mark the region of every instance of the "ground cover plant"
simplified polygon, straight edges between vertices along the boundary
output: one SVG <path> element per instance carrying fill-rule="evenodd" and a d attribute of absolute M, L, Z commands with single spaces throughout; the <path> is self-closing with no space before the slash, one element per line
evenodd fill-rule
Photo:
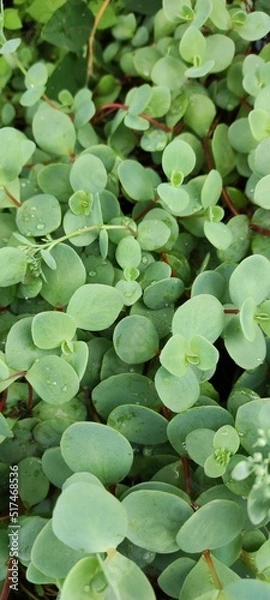
<path fill-rule="evenodd" d="M 270 401 L 269 378 L 270 345 L 270 49 L 270 13 L 268 0 L 89 0 L 17 0 L 0 3 L 0 344 L 0 599 L 117 600 L 267 600 L 270 590 Z"/>

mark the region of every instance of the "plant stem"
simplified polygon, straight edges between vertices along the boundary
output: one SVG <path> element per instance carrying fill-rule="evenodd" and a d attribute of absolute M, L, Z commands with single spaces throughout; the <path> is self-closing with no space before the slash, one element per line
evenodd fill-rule
<path fill-rule="evenodd" d="M 109 103 L 102 106 L 97 112 L 94 118 L 95 122 L 97 117 L 101 116 L 103 112 L 107 112 L 109 113 L 114 111 L 120 109 L 128 111 L 129 107 L 128 105 L 122 103 L 116 102 L 112 103 Z M 158 121 L 154 118 L 147 114 L 143 112 L 138 115 L 139 116 L 143 118 L 156 127 L 166 132 L 171 133 L 174 131 L 174 128 L 169 127 L 165 124 Z"/>
<path fill-rule="evenodd" d="M 52 241 L 47 242 L 40 247 L 45 248 L 51 251 L 56 245 L 60 243 L 68 240 L 76 236 L 93 231 L 97 229 L 103 229 L 107 230 L 114 229 L 112 230 L 119 229 L 128 230 L 134 237 L 137 233 L 127 225 L 95 225 L 87 227 L 80 229 L 65 235 Z"/>
<path fill-rule="evenodd" d="M 222 191 L 222 196 L 225 203 L 230 210 L 233 215 L 236 216 L 240 214 L 232 202 L 230 197 L 226 189 L 223 186 Z"/>
<path fill-rule="evenodd" d="M 223 588 L 222 584 L 220 580 L 216 570 L 209 550 L 205 550 L 203 553 L 206 563 L 216 588 L 217 589 L 221 591 Z"/>
<path fill-rule="evenodd" d="M 253 223 L 250 223 L 249 226 L 252 230 L 257 232 L 258 233 L 267 237 L 270 237 L 270 230 L 267 229 Z"/>
<path fill-rule="evenodd" d="M 110 2 L 110 0 L 104 0 L 104 1 L 99 10 L 95 18 L 94 24 L 88 41 L 88 47 L 89 51 L 87 69 L 87 81 L 93 74 L 94 51 L 94 42 L 96 31 L 98 27 L 100 21 L 108 6 Z"/>
<path fill-rule="evenodd" d="M 15 206 L 20 207 L 22 206 L 21 202 L 17 200 L 5 186 L 3 188 L 6 195 L 13 203 Z"/>
<path fill-rule="evenodd" d="M 182 455 L 181 460 L 184 472 L 185 484 L 186 492 L 190 497 L 192 493 L 191 484 L 191 479 L 190 474 L 189 461 L 188 457 Z"/>

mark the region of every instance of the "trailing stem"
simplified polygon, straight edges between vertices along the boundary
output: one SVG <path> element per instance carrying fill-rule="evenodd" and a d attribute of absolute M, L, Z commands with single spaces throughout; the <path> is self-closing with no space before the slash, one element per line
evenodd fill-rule
<path fill-rule="evenodd" d="M 205 550 L 203 553 L 208 569 L 211 575 L 213 581 L 216 588 L 217 589 L 221 591 L 223 588 L 222 584 L 217 573 L 209 550 Z"/>

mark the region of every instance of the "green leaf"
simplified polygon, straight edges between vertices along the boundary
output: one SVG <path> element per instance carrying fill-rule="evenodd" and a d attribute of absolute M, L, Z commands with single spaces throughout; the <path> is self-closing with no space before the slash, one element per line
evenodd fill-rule
<path fill-rule="evenodd" d="M 157 371 L 155 377 L 155 383 L 157 392 L 161 399 L 164 405 L 168 407 L 172 411 L 181 413 L 193 406 L 198 399 L 200 394 L 200 388 L 198 380 L 191 367 L 188 367 L 185 373 L 180 377 L 175 376 L 162 366 Z"/>
<path fill-rule="evenodd" d="M 169 422 L 167 431 L 169 440 L 174 449 L 181 455 L 185 455 L 185 444 L 186 436 L 192 431 L 199 428 L 213 429 L 213 431 L 217 431 L 222 426 L 228 424 L 233 424 L 233 419 L 230 413 L 226 410 L 218 406 L 196 406 L 176 416 Z"/>
<path fill-rule="evenodd" d="M 54 534 L 66 545 L 89 554 L 106 551 L 110 548 L 115 547 L 123 540 L 126 535 L 127 529 L 127 516 L 124 506 L 111 494 L 104 489 L 97 485 L 85 481 L 83 482 L 77 482 L 67 487 L 58 498 L 53 513 L 52 525 Z"/>
<path fill-rule="evenodd" d="M 258 438 L 258 428 L 264 428 L 264 424 L 260 420 L 260 412 L 264 404 L 269 409 L 270 404 L 269 399 L 262 400 L 261 398 L 257 400 L 253 400 L 239 407 L 236 415 L 235 426 L 241 440 L 241 445 L 248 453 L 252 455 L 257 444 Z M 266 454 L 269 450 L 269 443 L 264 448 L 260 447 L 260 452 L 264 453 Z"/>
<path fill-rule="evenodd" d="M 34 116 L 33 123 L 33 133 L 35 140 L 42 150 L 43 150 L 57 156 L 68 155 L 73 153 L 76 137 L 75 128 L 70 118 L 65 114 L 43 102 L 39 107 Z"/>
<path fill-rule="evenodd" d="M 236 25 L 234 22 L 233 29 L 237 31 L 241 38 L 248 41 L 253 41 L 258 40 L 262 38 L 269 33 L 270 25 L 270 16 L 264 12 L 257 10 L 247 14 L 243 24 Z"/>
<path fill-rule="evenodd" d="M 55 355 L 45 356 L 40 359 L 37 359 L 27 373 L 26 378 L 40 397 L 42 399 L 49 404 L 59 405 L 68 401 L 76 395 L 79 389 L 79 379 L 74 369 L 63 359 Z"/>
<path fill-rule="evenodd" d="M 164 172 L 173 185 L 178 185 L 173 183 L 177 173 L 181 174 L 182 178 L 189 174 L 193 169 L 195 165 L 196 161 L 196 156 L 194 151 L 190 145 L 186 142 L 177 138 L 169 143 L 165 149 L 162 155 L 162 167 Z"/>
<path fill-rule="evenodd" d="M 42 29 L 42 38 L 54 46 L 59 47 L 71 52 L 80 53 L 82 47 L 87 43 L 90 31 L 94 21 L 92 13 L 90 11 L 82 0 L 78 0 L 76 3 L 70 2 L 66 3 L 55 11 L 54 13 Z"/>
<path fill-rule="evenodd" d="M 77 593 L 82 593 L 85 600 L 92 600 L 96 599 L 105 600 L 105 596 L 109 594 L 120 600 L 135 600 L 139 592 L 141 600 L 155 600 L 155 594 L 147 578 L 136 563 L 114 550 L 111 550 L 106 560 L 102 562 L 101 558 L 87 557 L 78 562 L 69 573 L 64 583 L 61 593 L 64 600 L 72 600 L 76 597 Z"/>
<path fill-rule="evenodd" d="M 170 237 L 171 233 L 169 228 L 162 220 L 154 219 L 145 219 L 139 223 L 138 228 L 137 239 L 139 243 L 142 250 L 151 251 L 157 250 L 166 244 Z"/>
<path fill-rule="evenodd" d="M 191 459 L 199 465 L 203 467 L 206 460 L 213 452 L 213 441 L 215 434 L 213 430 L 205 428 L 201 428 L 199 429 L 195 429 L 188 434 L 186 438 L 186 448 L 187 452 Z"/>
<path fill-rule="evenodd" d="M 101 193 L 107 185 L 107 172 L 101 160 L 92 154 L 83 154 L 78 157 L 72 167 L 70 173 L 70 182 L 74 191 L 82 190 L 86 193 L 91 194 Z"/>
<path fill-rule="evenodd" d="M 21 38 L 14 38 L 4 42 L 0 49 L 0 55 L 6 55 L 11 54 L 16 52 L 21 43 Z"/>
<path fill-rule="evenodd" d="M 258 326 L 255 320 L 256 310 L 256 304 L 253 298 L 250 297 L 245 299 L 240 310 L 240 315 L 239 313 L 241 327 L 244 334 L 248 341 L 252 342 L 256 336 Z"/>
<path fill-rule="evenodd" d="M 239 505 L 229 500 L 213 500 L 200 508 L 184 523 L 177 535 L 177 543 L 180 548 L 186 552 L 191 553 L 202 552 L 207 549 L 213 550 L 227 544 L 231 541 L 241 532 L 244 521 L 244 515 L 242 510 Z"/>
<path fill-rule="evenodd" d="M 68 342 L 64 341 L 61 346 L 62 352 L 62 356 L 73 368 L 77 374 L 80 380 L 81 380 L 85 372 L 87 366 L 89 355 L 89 350 L 86 342 L 82 341 L 76 341 Z"/>
<path fill-rule="evenodd" d="M 16 215 L 16 223 L 20 233 L 26 236 L 40 237 L 57 230 L 61 222 L 61 210 L 59 202 L 55 197 L 48 194 L 40 194 L 26 200 L 20 208 L 18 208 Z"/>
<path fill-rule="evenodd" d="M 190 340 L 195 335 L 200 335 L 206 338 L 208 341 L 213 342 L 219 337 L 223 329 L 224 321 L 224 314 L 222 305 L 215 297 L 208 294 L 201 294 L 192 298 L 180 306 L 175 312 L 172 323 L 172 331 L 173 335 L 180 334 Z"/>
<path fill-rule="evenodd" d="M 127 372 L 126 373 L 114 374 L 100 382 L 93 390 L 92 397 L 95 408 L 100 416 L 106 421 L 111 411 L 117 407 L 126 404 L 128 399 L 128 403 L 137 404 L 141 406 L 145 406 L 154 410 L 158 410 L 161 406 L 161 402 L 158 397 L 153 381 L 149 378 L 139 373 Z"/>
<path fill-rule="evenodd" d="M 138 406 L 134 404 L 126 404 L 123 406 L 118 406 L 110 413 L 107 421 L 107 425 L 115 429 L 121 433 L 131 442 L 141 444 L 146 444 L 153 445 L 165 443 L 167 440 L 167 420 L 160 414 L 149 408 L 142 406 Z"/>
<path fill-rule="evenodd" d="M 188 362 L 187 355 L 189 351 L 189 345 L 187 341 L 181 334 L 176 334 L 171 337 L 162 350 L 159 358 L 161 363 L 163 367 L 173 375 L 177 377 L 184 376 L 188 368 Z"/>
<path fill-rule="evenodd" d="M 35 149 L 35 143 L 26 139 L 22 133 L 14 128 L 10 127 L 4 127 L 0 129 L 0 185 L 4 186 L 11 182 L 13 182 L 20 173 L 24 164 L 29 160 Z"/>
<path fill-rule="evenodd" d="M 119 243 L 116 249 L 115 257 L 118 263 L 123 270 L 126 267 L 134 267 L 134 268 L 138 267 L 142 259 L 140 245 L 136 239 L 133 236 L 129 236 L 122 239 Z"/>
<path fill-rule="evenodd" d="M 39 570 L 49 577 L 60 579 L 64 579 L 75 564 L 84 557 L 85 552 L 77 549 L 75 550 L 58 539 L 54 533 L 52 527 L 52 520 L 50 520 L 43 528 L 35 539 L 31 553 L 31 560 L 33 565 Z M 59 561 L 59 556 L 61 556 L 61 561 Z"/>
<path fill-rule="evenodd" d="M 204 61 L 206 62 L 212 60 L 214 61 L 214 65 L 210 68 L 210 73 L 215 73 L 223 71 L 229 67 L 232 62 L 235 52 L 235 46 L 234 42 L 230 37 L 220 34 L 215 34 L 206 37 L 206 49 L 204 55 Z"/>
<path fill-rule="evenodd" d="M 75 291 L 82 286 L 85 282 L 86 275 L 85 268 L 81 259 L 75 250 L 66 244 L 59 244 L 51 250 L 51 256 L 56 264 L 56 269 L 52 270 L 48 265 L 44 264 L 42 268 L 45 279 L 42 284 L 41 295 L 47 302 L 53 306 L 66 306 Z"/>
<path fill-rule="evenodd" d="M 69 468 L 65 462 L 62 457 L 61 452 L 59 447 L 50 447 L 43 453 L 42 458 L 42 468 L 46 476 L 51 483 L 56 487 L 61 488 L 64 483 L 72 474 L 72 472 Z"/>
<path fill-rule="evenodd" d="M 182 557 L 175 560 L 168 565 L 161 573 L 158 578 L 158 583 L 161 589 L 170 597 L 175 598 L 179 598 L 179 592 L 188 574 L 194 566 L 195 566 L 196 562 L 190 558 Z"/>
<path fill-rule="evenodd" d="M 6 359 L 8 366 L 19 371 L 27 371 L 33 364 L 36 360 L 48 354 L 48 350 L 43 350 L 36 347 L 33 341 L 31 330 L 32 317 L 26 317 L 21 319 L 13 324 L 10 329 L 7 336 L 5 349 Z"/>
<path fill-rule="evenodd" d="M 188 574 L 181 590 L 179 598 L 181 600 L 193 600 L 201 597 L 202 600 L 224 600 L 224 597 L 222 598 L 224 586 L 233 582 L 239 580 L 239 576 L 220 561 L 211 553 L 210 557 L 219 581 L 221 582 L 222 590 L 217 590 L 216 583 L 210 575 L 209 566 L 204 555 L 200 557 L 197 563 Z"/>
<path fill-rule="evenodd" d="M 220 261 L 233 263 L 234 262 L 239 262 L 246 256 L 250 243 L 249 235 L 250 235 L 249 225 L 249 221 L 247 215 L 238 215 L 231 218 L 226 226 L 231 231 L 232 235 L 232 242 L 227 249 L 223 250 L 218 250 L 217 253 Z"/>
<path fill-rule="evenodd" d="M 163 56 L 156 61 L 151 72 L 151 78 L 154 84 L 166 87 L 171 91 L 178 90 L 184 85 L 186 81 L 186 77 L 185 73 L 186 69 L 186 65 L 178 58 L 178 59 L 173 56 L 166 55 L 168 56 Z"/>
<path fill-rule="evenodd" d="M 0 440 L 3 441 L 3 438 L 13 438 L 14 436 L 12 431 L 10 428 L 7 420 L 1 412 L 0 414 Z M 9 374 L 9 369 L 6 376 L 7 378 Z"/>
<path fill-rule="evenodd" d="M 179 49 L 181 57 L 187 62 L 193 63 L 195 67 L 200 65 L 203 61 L 204 54 L 206 49 L 206 39 L 197 27 L 190 25 L 186 30 L 183 35 L 181 39 Z"/>
<path fill-rule="evenodd" d="M 214 206 L 218 201 L 221 195 L 222 189 L 222 179 L 218 170 L 212 169 L 208 174 L 204 182 L 201 193 L 201 201 L 202 205 L 205 209 L 211 206 Z"/>
<path fill-rule="evenodd" d="M 121 293 L 109 286 L 101 284 L 87 284 L 78 288 L 72 296 L 68 304 L 67 311 L 75 320 L 78 327 L 91 331 L 99 331 L 107 328 L 114 323 L 120 312 L 123 306 L 123 301 Z"/>
<path fill-rule="evenodd" d="M 59 312 L 48 311 L 44 312 L 40 312 L 34 316 L 31 327 L 31 331 L 34 343 L 40 348 L 45 349 L 55 348 L 61 345 L 65 341 L 69 341 L 74 337 L 76 330 L 76 324 L 74 320 L 70 315 Z"/>
<path fill-rule="evenodd" d="M 129 196 L 135 200 L 139 201 L 150 200 L 154 199 L 154 188 L 152 178 L 149 170 L 145 169 L 140 163 L 134 160 L 124 160 L 120 165 L 118 169 L 119 178 L 122 185 L 124 189 Z"/>
<path fill-rule="evenodd" d="M 242 580 L 229 584 L 224 587 L 224 592 L 226 595 L 226 600 L 235 600 L 237 597 L 237 600 L 252 600 L 255 598 L 260 598 L 260 600 L 268 600 L 269 594 L 269 586 L 268 582 L 252 579 L 240 579 Z"/>
<path fill-rule="evenodd" d="M 91 422 L 78 422 L 71 425 L 65 431 L 61 440 L 61 450 L 63 458 L 69 467 L 74 471 L 87 471 L 92 473 L 98 477 L 104 484 L 120 482 L 128 474 L 132 464 L 133 458 L 133 452 L 129 442 L 123 435 L 116 430 L 99 423 Z"/>
<path fill-rule="evenodd" d="M 212 138 L 211 147 L 216 168 L 222 178 L 230 173 L 233 169 L 236 161 L 235 154 L 229 142 L 228 135 L 228 126 L 223 123 L 219 123 L 216 127 Z"/>
<path fill-rule="evenodd" d="M 231 231 L 224 223 L 218 222 L 210 222 L 205 219 L 204 226 L 204 231 L 205 235 L 212 245 L 220 250 L 226 250 L 230 245 L 233 241 L 233 236 Z M 213 207 L 216 208 L 221 208 L 219 207 Z"/>
<path fill-rule="evenodd" d="M 72 193 L 72 188 L 70 184 L 69 178 L 71 166 L 63 163 L 55 163 L 49 165 L 43 166 L 37 174 L 37 178 L 38 184 L 42 191 L 46 194 L 53 195 L 57 198 L 59 202 L 67 202 Z"/>
<path fill-rule="evenodd" d="M 244 259 L 236 268 L 232 274 L 229 281 L 229 292 L 233 303 L 240 308 L 246 298 L 251 298 L 258 304 L 265 300 L 270 292 L 270 265 L 268 259 L 260 255 L 253 255 Z"/>
<path fill-rule="evenodd" d="M 159 341 L 157 330 L 151 321 L 146 317 L 138 315 L 133 315 L 123 318 L 115 327 L 113 337 L 113 342 L 116 353 L 122 360 L 128 364 L 136 364 L 148 361 L 155 356 L 158 351 Z"/>
<path fill-rule="evenodd" d="M 1 265 L 0 282 L 0 287 L 8 287 L 23 281 L 25 274 L 26 274 L 27 262 L 26 256 L 24 252 L 18 248 L 12 247 L 4 247 L 0 249 L 0 261 Z"/>
<path fill-rule="evenodd" d="M 146 288 L 143 295 L 143 300 L 146 306 L 151 309 L 154 310 L 165 308 L 171 306 L 184 292 L 184 283 L 179 279 L 175 277 L 169 277 L 155 282 L 155 281 L 148 286 Z"/>
<path fill-rule="evenodd" d="M 260 365 L 264 361 L 266 354 L 266 346 L 265 339 L 261 330 L 257 326 L 254 339 L 250 342 L 243 333 L 240 321 L 240 317 L 236 314 L 229 322 L 225 328 L 223 334 L 225 346 L 228 352 L 235 362 L 244 369 L 251 370 L 249 369 L 254 369 Z"/>
<path fill-rule="evenodd" d="M 184 119 L 186 125 L 200 137 L 202 138 L 206 136 L 215 117 L 216 113 L 216 109 L 214 104 L 210 98 L 204 94 L 194 93 L 189 97 L 189 103 L 185 112 Z"/>
<path fill-rule="evenodd" d="M 175 538 L 180 526 L 192 515 L 192 510 L 186 502 L 176 495 L 161 491 L 153 490 L 138 490 L 129 494 L 122 502 L 128 516 L 128 525 L 127 536 L 133 543 L 150 551 L 165 554 L 175 552 L 177 549 Z"/>
<path fill-rule="evenodd" d="M 200 335 L 195 335 L 192 339 L 190 343 L 191 356 L 198 357 L 198 362 L 196 366 L 201 370 L 206 371 L 213 369 L 215 367 L 219 357 L 219 354 L 217 350 L 207 339 Z M 188 353 L 187 357 L 188 361 L 192 364 L 192 360 L 190 358 Z"/>
<path fill-rule="evenodd" d="M 49 488 L 49 481 L 43 471 L 40 458 L 34 456 L 30 457 L 27 457 L 20 461 L 18 465 L 19 487 L 19 495 L 26 508 L 28 508 L 42 501 L 47 495 Z"/>
<path fill-rule="evenodd" d="M 254 203 L 263 208 L 268 209 L 270 208 L 269 193 L 270 174 L 264 176 L 256 185 L 254 192 Z"/>

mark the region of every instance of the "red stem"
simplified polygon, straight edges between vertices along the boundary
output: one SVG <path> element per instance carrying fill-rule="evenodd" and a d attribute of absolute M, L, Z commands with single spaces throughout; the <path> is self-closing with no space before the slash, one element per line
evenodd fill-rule
<path fill-rule="evenodd" d="M 221 591 L 223 588 L 222 584 L 220 580 L 215 567 L 210 553 L 209 550 L 205 550 L 203 553 L 206 563 L 213 581 L 216 588 L 217 589 Z"/>
<path fill-rule="evenodd" d="M 222 196 L 225 203 L 230 210 L 232 214 L 236 215 L 235 216 L 239 215 L 239 213 L 236 208 L 232 202 L 228 193 L 226 189 L 224 188 L 222 188 Z"/>
<path fill-rule="evenodd" d="M 192 493 L 191 482 L 190 471 L 189 462 L 189 458 L 185 456 L 182 456 L 181 459 L 182 464 L 184 472 L 185 484 L 186 493 L 187 493 L 190 497 Z"/>
<path fill-rule="evenodd" d="M 115 110 L 121 109 L 125 110 L 129 110 L 129 106 L 125 104 L 116 102 L 114 103 L 109 103 L 102 106 L 97 112 L 94 118 L 94 121 L 95 119 L 100 117 L 101 119 L 104 118 L 104 114 L 102 113 L 107 112 L 105 113 L 109 114 Z M 174 130 L 175 129 L 169 127 L 165 124 L 161 123 L 149 115 L 147 115 L 147 114 L 143 112 L 138 115 L 145 119 L 156 127 L 166 132 L 173 132 Z"/>
<path fill-rule="evenodd" d="M 20 202 L 13 196 L 14 195 L 10 193 L 8 189 L 4 186 L 4 191 L 5 193 L 8 197 L 13 203 L 15 206 L 20 207 L 22 206 L 21 202 Z"/>

